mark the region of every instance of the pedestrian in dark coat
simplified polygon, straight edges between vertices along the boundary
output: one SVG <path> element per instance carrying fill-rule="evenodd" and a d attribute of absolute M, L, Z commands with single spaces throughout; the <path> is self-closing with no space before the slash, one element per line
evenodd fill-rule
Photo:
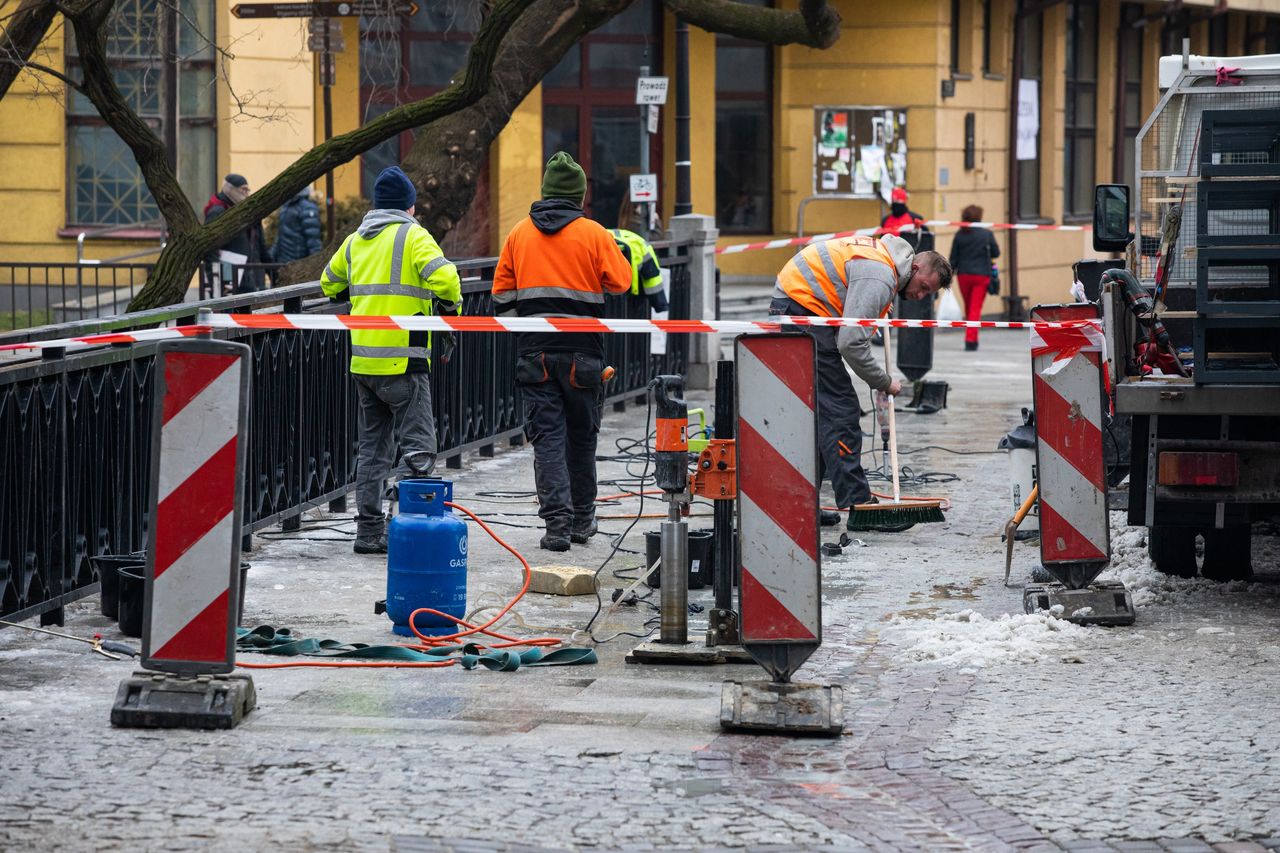
<path fill-rule="evenodd" d="M 965 307 L 966 320 L 976 321 L 981 319 L 982 307 L 993 280 L 994 261 L 1000 254 L 999 247 L 991 231 L 973 224 L 963 228 L 955 235 L 950 252 L 949 260 L 957 276 L 958 284 Z M 976 205 L 969 205 L 962 212 L 962 221 L 969 223 L 981 222 L 983 209 Z M 968 328 L 965 337 L 965 350 L 974 351 L 978 349 L 979 334 L 977 328 Z"/>
<path fill-rule="evenodd" d="M 260 267 L 255 269 L 251 266 L 272 263 L 272 254 L 265 242 L 263 227 L 260 221 L 255 221 L 207 256 L 206 261 L 219 264 L 218 251 L 226 251 L 245 256 L 244 264 L 250 267 L 245 269 L 237 281 L 231 277 L 236 292 L 251 292 L 265 289 L 265 271 Z M 204 208 L 205 224 L 209 224 L 228 211 L 236 204 L 243 202 L 250 194 L 247 180 L 239 174 L 232 173 L 227 175 L 219 191 L 210 197 Z"/>
<path fill-rule="evenodd" d="M 318 205 L 311 199 L 310 188 L 305 188 L 283 205 L 278 216 L 276 240 L 271 250 L 274 261 L 282 264 L 292 262 L 319 252 L 322 248 L 322 231 Z"/>

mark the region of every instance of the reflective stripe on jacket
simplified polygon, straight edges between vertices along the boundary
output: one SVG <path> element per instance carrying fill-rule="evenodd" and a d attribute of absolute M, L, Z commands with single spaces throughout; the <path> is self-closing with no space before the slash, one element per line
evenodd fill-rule
<path fill-rule="evenodd" d="M 461 312 L 461 291 L 457 269 L 444 255 L 430 233 L 407 214 L 398 211 L 371 210 L 356 233 L 349 236 L 328 263 L 321 278 L 322 290 L 333 299 L 346 292 L 353 316 L 432 315 L 432 298 L 439 300 L 443 310 Z M 396 330 L 353 330 L 351 334 L 352 353 L 350 372 L 368 375 L 392 375 L 430 370 L 431 333 Z"/>
<path fill-rule="evenodd" d="M 615 239 L 631 266 L 632 272 L 630 294 L 637 295 L 643 291 L 646 295 L 663 287 L 659 263 L 654 248 L 640 235 L 627 229 L 612 229 Z"/>
<path fill-rule="evenodd" d="M 894 257 L 878 238 L 855 236 L 824 241 L 807 246 L 789 260 L 777 277 L 773 296 L 788 298 L 819 316 L 830 317 L 843 317 L 847 291 L 846 264 L 855 259 L 878 261 L 887 265 L 897 278 L 898 272 Z"/>
<path fill-rule="evenodd" d="M 495 272 L 492 292 L 493 310 L 496 315 L 511 314 L 522 317 L 603 317 L 606 292 L 625 293 L 630 287 L 631 271 L 608 229 L 584 217 L 580 208 L 556 199 L 536 202 L 531 209 L 531 216 L 518 223 L 505 240 Z M 603 354 L 602 335 L 591 333 L 523 333 L 517 346 L 522 353 L 537 351 L 579 351 Z"/>

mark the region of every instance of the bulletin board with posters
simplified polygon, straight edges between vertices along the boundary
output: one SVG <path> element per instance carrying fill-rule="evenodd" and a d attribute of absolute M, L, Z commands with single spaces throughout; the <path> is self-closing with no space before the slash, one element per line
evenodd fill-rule
<path fill-rule="evenodd" d="M 882 199 L 888 203 L 893 187 L 906 185 L 907 142 L 907 109 L 903 107 L 875 106 L 819 106 L 814 108 L 815 151 L 813 192 L 817 196 L 840 196 L 848 198 Z"/>

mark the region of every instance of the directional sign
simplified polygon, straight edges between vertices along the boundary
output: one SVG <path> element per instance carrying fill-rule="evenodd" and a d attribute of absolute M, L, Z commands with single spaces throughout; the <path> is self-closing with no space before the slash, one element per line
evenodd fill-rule
<path fill-rule="evenodd" d="M 657 201 L 657 182 L 655 174 L 632 174 L 630 178 L 630 199 L 633 203 Z"/>
<path fill-rule="evenodd" d="M 261 19 L 307 17 L 346 17 L 399 15 L 413 17 L 419 10 L 418 4 L 409 0 L 350 0 L 346 2 L 300 2 L 246 3 L 234 5 L 231 10 L 235 17 L 243 19 Z"/>
<path fill-rule="evenodd" d="M 668 77 L 639 77 L 637 81 L 636 94 L 636 103 L 640 105 L 651 104 L 662 105 L 666 103 L 668 86 Z"/>

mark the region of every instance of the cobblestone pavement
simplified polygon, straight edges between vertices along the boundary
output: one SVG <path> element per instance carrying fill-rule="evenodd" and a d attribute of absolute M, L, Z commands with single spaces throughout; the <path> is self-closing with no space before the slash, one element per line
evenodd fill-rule
<path fill-rule="evenodd" d="M 914 472 L 952 472 L 961 479 L 925 487 L 954 499 L 946 521 L 895 535 L 875 534 L 825 565 L 824 643 L 796 678 L 844 685 L 846 733 L 835 740 L 726 735 L 718 727 L 720 681 L 762 676 L 757 667 L 643 667 L 622 662 L 634 639 L 605 643 L 598 666 L 495 672 L 284 669 L 254 672 L 260 705 L 238 730 L 216 733 L 112 729 L 106 722 L 116 686 L 133 668 L 86 653 L 76 644 L 11 630 L 0 631 L 0 743 L 8 768 L 0 782 L 0 847 L 13 850 L 92 849 L 527 851 L 582 849 L 915 850 L 1238 851 L 1280 848 L 1280 707 L 1280 597 L 1273 582 L 1225 585 L 1163 579 L 1146 567 L 1140 531 L 1115 530 L 1116 572 L 1133 589 L 1140 620 L 1132 629 L 1085 629 L 1021 612 L 1021 586 L 1037 555 L 1033 546 L 1019 545 L 1013 587 L 1002 587 L 1003 549 L 997 533 L 1008 516 L 1006 460 L 1000 454 L 959 455 L 934 449 L 903 454 Z M 300 533 L 257 536 L 246 606 L 247 620 L 350 641 L 389 642 L 387 622 L 370 610 L 386 581 L 379 559 L 351 555 L 347 519 L 313 512 Z M 1029 399 L 1025 336 L 987 334 L 978 353 L 962 353 L 959 336 L 939 336 L 935 377 L 951 381 L 950 408 L 936 415 L 900 418 L 905 451 L 936 445 L 972 453 L 991 450 Z M 458 501 L 505 525 L 530 525 L 531 454 L 522 448 L 471 461 L 456 477 Z M 472 528 L 470 598 L 473 606 L 504 600 L 518 583 L 510 557 Z M 583 626 L 596 601 L 530 596 L 518 610 L 533 632 Z M 553 560 L 538 552 L 533 527 L 498 526 L 500 533 L 536 562 L 597 566 L 609 552 L 605 536 Z M 609 414 L 601 454 L 643 430 L 644 409 Z M 90 598 L 68 609 L 68 631 L 116 636 Z M 598 632 L 641 631 L 644 615 L 625 608 Z M 1256 569 L 1275 575 L 1275 541 L 1258 538 Z M 621 461 L 601 463 L 603 480 L 627 476 Z M 642 558 L 622 553 L 609 568 L 636 568 Z M 630 499 L 600 514 L 626 516 L 638 508 Z M 626 542 L 633 547 L 656 520 L 644 520 Z M 601 519 L 606 532 L 621 532 L 627 519 Z"/>

